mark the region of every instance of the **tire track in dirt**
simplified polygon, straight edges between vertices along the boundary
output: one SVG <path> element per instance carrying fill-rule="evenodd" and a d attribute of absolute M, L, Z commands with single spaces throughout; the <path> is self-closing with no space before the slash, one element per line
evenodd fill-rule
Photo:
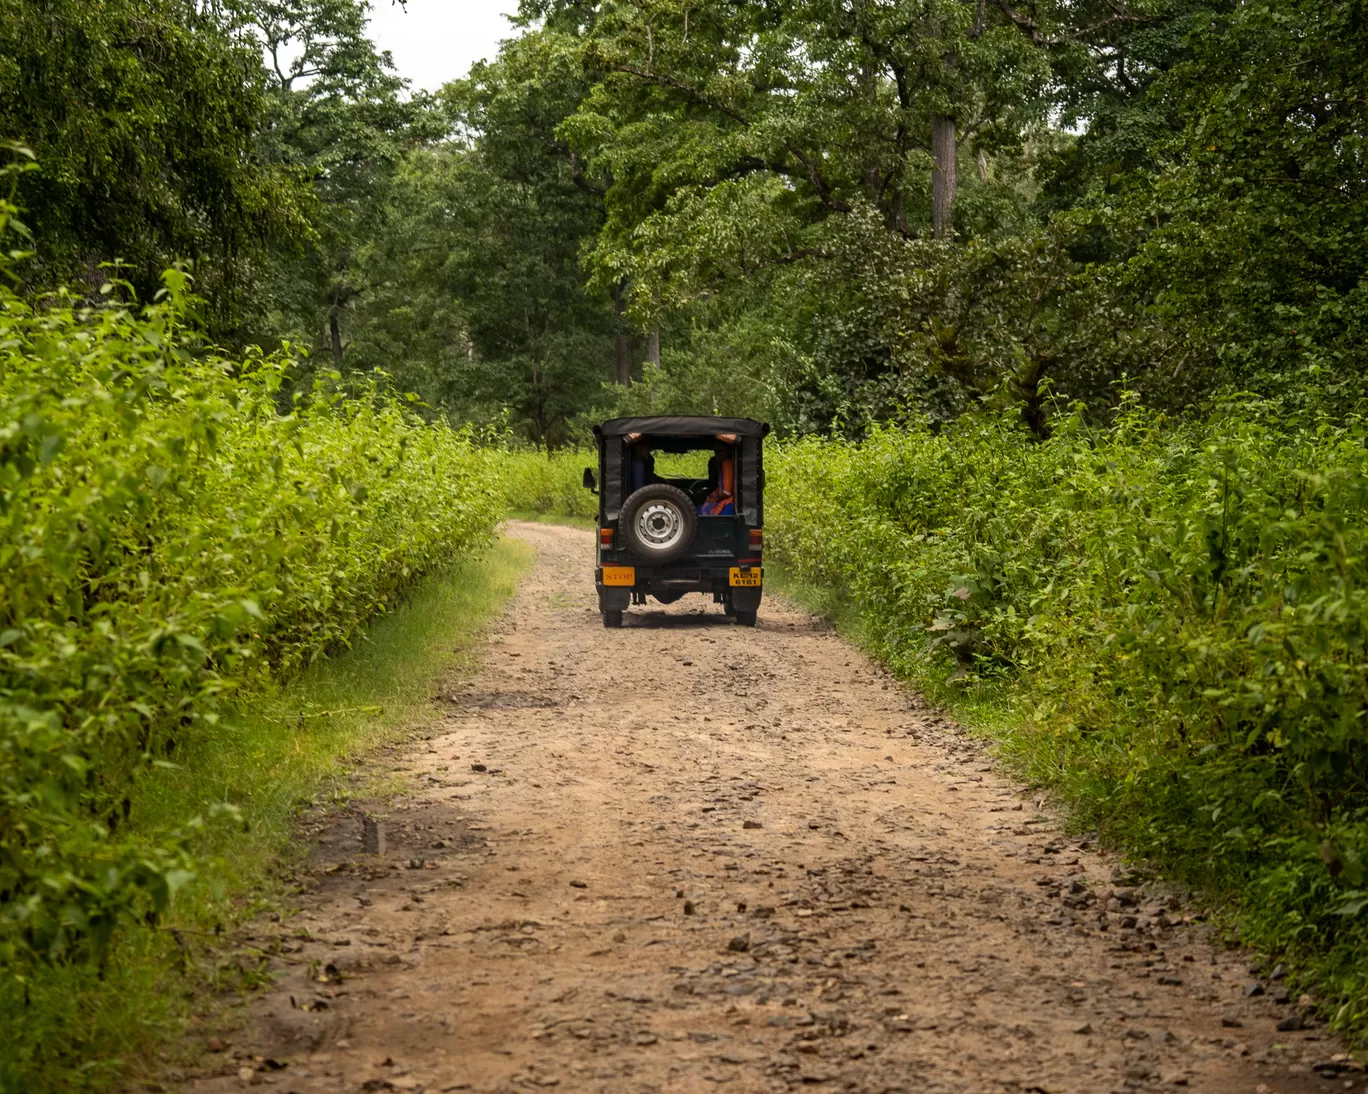
<path fill-rule="evenodd" d="M 1059 828 L 968 739 L 807 614 L 769 600 L 754 631 L 735 626 L 702 598 L 630 613 L 624 630 L 602 629 L 592 586 L 592 533 L 558 526 L 517 523 L 512 532 L 536 547 L 539 561 L 492 637 L 481 672 L 447 686 L 441 724 L 397 765 L 410 790 L 388 806 L 386 854 L 361 854 L 359 817 L 332 818 L 316 833 L 315 882 L 296 918 L 258 925 L 254 944 L 270 951 L 279 986 L 250 1003 L 249 1029 L 188 1088 L 216 1092 L 267 1084 L 302 1093 L 365 1090 L 643 1092 L 834 1090 L 869 1092 L 1095 1092 L 1169 1089 L 1281 1094 L 1363 1087 L 1362 1077 L 1320 1026 L 1277 1032 L 1295 1010 L 1270 980 L 1252 997 L 1246 957 L 1213 947 L 1182 908 Z"/>

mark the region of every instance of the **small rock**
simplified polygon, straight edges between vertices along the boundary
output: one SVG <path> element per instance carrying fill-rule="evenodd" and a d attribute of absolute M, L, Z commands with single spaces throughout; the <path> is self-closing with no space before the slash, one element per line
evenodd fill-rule
<path fill-rule="evenodd" d="M 613 941 L 616 943 L 624 943 L 627 937 L 625 933 L 620 930 L 613 935 Z"/>
<path fill-rule="evenodd" d="M 1268 975 L 1268 979 L 1272 981 L 1279 981 L 1285 978 L 1287 974 L 1286 966 L 1279 962 Z"/>
<path fill-rule="evenodd" d="M 657 1036 L 652 1033 L 643 1031 L 635 1035 L 632 1042 L 637 1046 L 644 1047 L 656 1044 L 658 1040 Z"/>
<path fill-rule="evenodd" d="M 761 822 L 753 820 L 745 820 L 743 823 L 743 829 L 762 829 L 763 825 Z"/>
<path fill-rule="evenodd" d="M 732 938 L 728 944 L 728 950 L 734 952 L 747 952 L 750 948 L 750 939 L 749 935 L 743 935 Z"/>
<path fill-rule="evenodd" d="M 570 887 L 581 889 L 588 889 L 587 883 L 581 880 L 571 880 L 569 883 Z"/>
<path fill-rule="evenodd" d="M 386 835 L 384 825 L 375 818 L 368 816 L 362 816 L 362 849 L 364 853 L 382 855 L 386 853 Z"/>
<path fill-rule="evenodd" d="M 1092 1034 L 1093 1028 L 1089 1022 L 1086 1022 L 1073 1030 L 1074 1033 L 1081 1035 Z"/>
<path fill-rule="evenodd" d="M 683 889 L 678 889 L 676 892 L 676 898 L 682 899 L 685 894 Z"/>
<path fill-rule="evenodd" d="M 1252 981 L 1247 983 L 1244 989 L 1244 996 L 1247 998 L 1261 996 L 1265 994 L 1265 990 L 1262 984 L 1256 981 Z"/>
<path fill-rule="evenodd" d="M 252 1083 L 256 1076 L 256 1070 L 250 1067 L 240 1067 L 237 1072 L 237 1076 L 240 1081 L 248 1084 Z"/>
<path fill-rule="evenodd" d="M 1289 1014 L 1277 1023 L 1276 1029 L 1280 1032 L 1285 1032 L 1298 1031 L 1303 1029 L 1305 1025 L 1303 1017 L 1298 1014 Z"/>
<path fill-rule="evenodd" d="M 1287 1005 L 1290 1001 L 1290 992 L 1285 988 L 1279 988 L 1275 990 L 1272 998 L 1277 1005 Z"/>
<path fill-rule="evenodd" d="M 220 1052 L 225 1051 L 228 1046 L 226 1041 L 218 1037 L 210 1037 L 206 1044 L 208 1051 L 213 1052 Z"/>
<path fill-rule="evenodd" d="M 736 909 L 738 913 L 746 913 L 748 905 L 745 901 L 737 902 L 737 907 Z"/>
<path fill-rule="evenodd" d="M 1223 1015 L 1221 1019 L 1222 1026 L 1226 1028 L 1242 1028 L 1243 1023 L 1240 1019 L 1232 1015 Z"/>
<path fill-rule="evenodd" d="M 689 900 L 685 900 L 683 908 L 683 914 L 687 916 L 691 916 L 696 914 L 696 909 L 694 903 Z"/>
<path fill-rule="evenodd" d="M 471 766 L 471 771 L 479 773 L 483 773 L 488 771 L 487 765 L 480 763 L 473 763 Z"/>
<path fill-rule="evenodd" d="M 1130 888 L 1122 888 L 1113 891 L 1112 896 L 1118 903 L 1124 907 L 1136 906 L 1137 902 L 1135 891 Z"/>

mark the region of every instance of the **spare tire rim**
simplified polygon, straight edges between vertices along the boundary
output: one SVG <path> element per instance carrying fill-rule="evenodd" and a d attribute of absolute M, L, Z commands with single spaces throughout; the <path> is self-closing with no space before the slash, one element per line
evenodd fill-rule
<path fill-rule="evenodd" d="M 638 511 L 635 523 L 638 537 L 642 544 L 652 550 L 662 551 L 670 549 L 682 539 L 685 529 L 683 516 L 677 507 L 665 501 L 650 501 Z"/>

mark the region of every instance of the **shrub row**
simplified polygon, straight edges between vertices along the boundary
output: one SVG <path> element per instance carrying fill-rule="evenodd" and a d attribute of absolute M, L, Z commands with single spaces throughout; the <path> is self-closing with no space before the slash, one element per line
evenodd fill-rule
<path fill-rule="evenodd" d="M 61 295 L 37 309 L 0 288 L 0 642 L 0 974 L 24 976 L 33 961 L 98 960 L 120 922 L 154 920 L 193 871 L 184 833 L 134 838 L 122 829 L 139 772 L 175 760 L 179 743 L 210 732 L 234 703 L 348 641 L 365 621 L 392 606 L 416 577 L 485 542 L 503 506 L 495 458 L 445 426 L 430 424 L 375 386 L 345 391 L 335 376 L 305 396 L 282 397 L 289 353 L 228 362 L 195 345 L 184 321 L 190 300 L 184 275 L 172 272 L 164 299 L 144 309 L 88 307 Z"/>
<path fill-rule="evenodd" d="M 505 452 L 500 462 L 510 508 L 515 511 L 528 511 L 561 517 L 595 519 L 598 511 L 598 498 L 583 487 L 583 468 L 597 466 L 597 455 L 591 451 L 560 450 L 555 452 L 522 449 Z"/>
<path fill-rule="evenodd" d="M 1198 424 L 1171 424 L 1132 407 L 1109 429 L 1088 428 L 1078 417 L 1061 422 L 1049 440 L 1034 444 L 1014 421 L 971 418 L 943 431 L 912 427 L 880 431 L 861 444 L 813 438 L 775 447 L 768 456 L 767 546 L 802 579 L 837 593 L 857 610 L 875 651 L 908 680 L 1010 698 L 1004 744 L 1035 777 L 1059 790 L 1081 821 L 1166 864 L 1172 872 L 1232 898 L 1248 942 L 1293 957 L 1333 1002 L 1333 1017 L 1343 1029 L 1368 1026 L 1368 647 L 1368 428 L 1362 422 L 1282 421 L 1274 407 L 1244 406 Z"/>

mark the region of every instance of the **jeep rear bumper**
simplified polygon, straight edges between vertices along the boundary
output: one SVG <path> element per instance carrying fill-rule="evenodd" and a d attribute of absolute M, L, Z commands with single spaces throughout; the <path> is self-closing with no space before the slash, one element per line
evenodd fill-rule
<path fill-rule="evenodd" d="M 708 593 L 719 599 L 728 598 L 735 609 L 742 611 L 756 611 L 761 603 L 763 586 L 731 586 L 730 571 L 734 563 L 729 560 L 727 565 L 704 565 L 692 564 L 653 571 L 637 566 L 634 583 L 631 587 L 603 585 L 601 568 L 596 574 L 600 611 L 626 610 L 634 596 L 639 603 L 649 596 L 673 601 L 685 593 Z M 758 565 L 745 564 L 744 570 L 759 569 Z"/>

